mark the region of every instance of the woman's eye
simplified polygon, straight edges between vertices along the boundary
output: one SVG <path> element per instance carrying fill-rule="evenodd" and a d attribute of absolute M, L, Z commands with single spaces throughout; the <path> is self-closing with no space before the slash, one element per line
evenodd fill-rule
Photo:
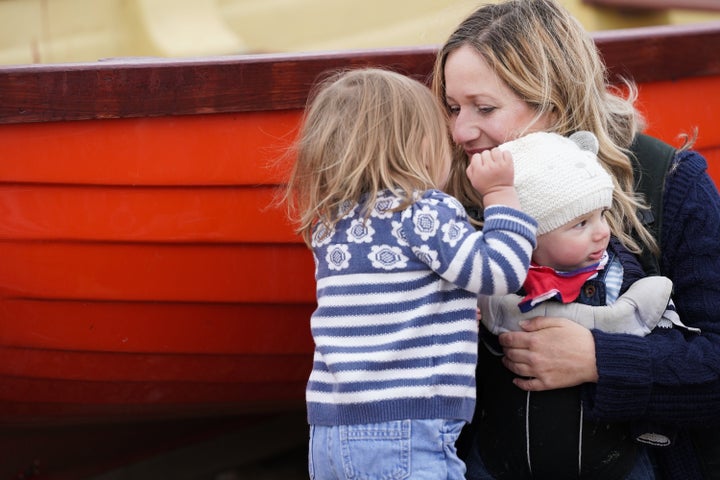
<path fill-rule="evenodd" d="M 476 106 L 475 109 L 479 114 L 483 115 L 487 115 L 491 113 L 496 110 L 496 107 L 484 106 Z M 461 106 L 448 105 L 447 108 L 448 113 L 455 116 L 459 114 L 461 110 Z"/>

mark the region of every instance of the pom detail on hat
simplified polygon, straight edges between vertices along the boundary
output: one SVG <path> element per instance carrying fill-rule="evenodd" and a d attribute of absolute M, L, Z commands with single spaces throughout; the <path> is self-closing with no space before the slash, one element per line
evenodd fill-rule
<path fill-rule="evenodd" d="M 583 131 L 575 133 L 568 138 L 551 132 L 535 132 L 503 144 L 498 148 L 511 152 L 515 167 L 515 183 L 522 210 L 538 221 L 538 236 L 558 228 L 578 217 L 600 208 L 609 208 L 612 204 L 613 183 L 611 177 L 600 164 L 597 159 L 599 144 L 595 135 L 590 132 Z"/>

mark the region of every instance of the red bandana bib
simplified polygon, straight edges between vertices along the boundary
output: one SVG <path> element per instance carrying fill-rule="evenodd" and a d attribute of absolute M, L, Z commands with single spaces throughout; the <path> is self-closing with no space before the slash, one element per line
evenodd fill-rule
<path fill-rule="evenodd" d="M 598 270 L 602 270 L 607 263 L 608 257 L 606 252 L 599 262 L 583 268 L 569 272 L 561 272 L 549 267 L 539 265 L 532 263 L 528 272 L 527 278 L 523 286 L 526 295 L 518 305 L 522 312 L 527 312 L 543 301 L 554 298 L 564 303 L 570 303 L 577 298 L 584 283 L 597 275 Z"/>

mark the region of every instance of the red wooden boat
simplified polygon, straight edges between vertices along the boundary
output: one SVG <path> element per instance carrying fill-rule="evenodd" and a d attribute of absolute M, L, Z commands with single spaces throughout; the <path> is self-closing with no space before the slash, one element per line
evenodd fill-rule
<path fill-rule="evenodd" d="M 435 49 L 423 48 L 283 55 L 260 55 L 184 60 L 117 60 L 86 64 L 0 67 L 0 414 L 0 426 L 13 429 L 162 419 L 166 420 L 301 411 L 312 350 L 308 318 L 314 306 L 313 260 L 287 223 L 282 210 L 271 205 L 286 164 L 277 163 L 293 137 L 310 86 L 324 70 L 379 64 L 422 79 L 429 78 Z M 678 145 L 677 134 L 699 127 L 698 149 L 708 157 L 713 177 L 720 180 L 720 123 L 714 118 L 720 109 L 720 23 L 597 32 L 593 35 L 614 75 L 628 75 L 640 82 L 641 106 L 651 121 L 649 132 Z"/>

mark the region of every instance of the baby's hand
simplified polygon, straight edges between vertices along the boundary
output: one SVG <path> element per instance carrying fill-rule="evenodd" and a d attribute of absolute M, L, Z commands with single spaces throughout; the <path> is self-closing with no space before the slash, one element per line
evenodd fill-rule
<path fill-rule="evenodd" d="M 483 197 L 483 203 L 486 207 L 493 204 L 504 204 L 512 207 L 519 208 L 519 203 L 514 186 L 514 167 L 512 157 L 509 151 L 503 151 L 497 148 L 493 148 L 473 155 L 466 171 L 472 185 Z"/>

